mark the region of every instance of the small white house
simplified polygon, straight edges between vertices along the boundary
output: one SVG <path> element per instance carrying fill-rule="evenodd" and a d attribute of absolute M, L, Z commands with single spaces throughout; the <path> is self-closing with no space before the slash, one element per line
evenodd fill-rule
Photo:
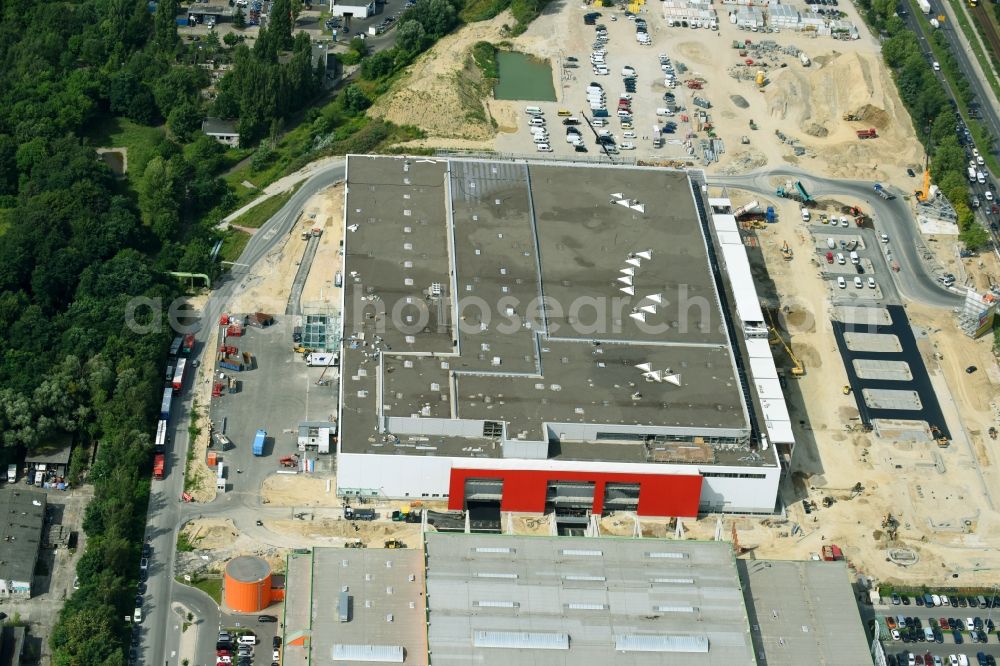
<path fill-rule="evenodd" d="M 315 451 L 320 454 L 329 454 L 332 442 L 337 432 L 336 423 L 328 422 L 301 422 L 298 428 L 298 448 L 300 452 Z"/>
<path fill-rule="evenodd" d="M 355 18 L 367 18 L 375 14 L 375 2 L 362 3 L 357 0 L 344 0 L 342 3 L 337 0 L 330 0 L 330 13 L 334 16 L 343 16 Z"/>
<path fill-rule="evenodd" d="M 236 122 L 224 120 L 217 118 L 206 118 L 202 124 L 202 132 L 208 136 L 215 138 L 219 142 L 232 147 L 238 147 L 240 136 L 236 128 Z"/>

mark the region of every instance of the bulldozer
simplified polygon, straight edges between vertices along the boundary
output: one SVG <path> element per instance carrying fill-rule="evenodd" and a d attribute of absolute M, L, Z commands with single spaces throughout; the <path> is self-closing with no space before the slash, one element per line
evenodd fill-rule
<path fill-rule="evenodd" d="M 348 541 L 344 543 L 345 548 L 364 548 L 367 546 L 359 539 L 353 539 L 355 540 Z"/>
<path fill-rule="evenodd" d="M 389 539 L 384 542 L 384 547 L 387 549 L 399 549 L 406 548 L 406 544 L 400 540 L 396 539 Z"/>
<path fill-rule="evenodd" d="M 315 350 L 309 348 L 302 345 L 296 345 L 292 347 L 292 351 L 296 353 L 307 354 L 311 353 Z"/>
<path fill-rule="evenodd" d="M 930 428 L 931 433 L 939 447 L 944 448 L 948 447 L 950 444 L 950 440 L 944 436 L 940 428 L 935 425 L 931 425 Z"/>

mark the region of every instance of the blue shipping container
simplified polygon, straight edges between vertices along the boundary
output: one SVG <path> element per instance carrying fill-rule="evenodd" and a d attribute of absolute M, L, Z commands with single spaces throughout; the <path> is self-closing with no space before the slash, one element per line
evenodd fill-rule
<path fill-rule="evenodd" d="M 222 368 L 234 371 L 241 371 L 242 367 L 239 365 L 231 363 L 227 361 L 220 361 L 218 365 Z"/>
<path fill-rule="evenodd" d="M 161 407 L 160 419 L 164 420 L 168 420 L 170 415 L 172 397 L 173 391 L 172 386 L 164 389 Z"/>
<path fill-rule="evenodd" d="M 264 448 L 266 437 L 266 431 L 262 429 L 257 429 L 253 445 L 252 452 L 254 456 L 260 456 L 264 455 Z"/>

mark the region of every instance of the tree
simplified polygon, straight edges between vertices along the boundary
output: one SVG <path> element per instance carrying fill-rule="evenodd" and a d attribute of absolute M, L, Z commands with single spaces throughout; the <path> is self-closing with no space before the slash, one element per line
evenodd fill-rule
<path fill-rule="evenodd" d="M 182 141 L 187 142 L 191 140 L 193 134 L 199 130 L 203 116 L 197 107 L 189 102 L 185 102 L 173 109 L 170 113 L 167 120 L 167 124 L 173 135 Z"/>
<path fill-rule="evenodd" d="M 237 7 L 234 16 L 233 23 L 235 28 L 239 30 L 245 29 L 246 25 L 246 19 L 242 7 Z"/>
<path fill-rule="evenodd" d="M 401 51 L 414 53 L 422 50 L 425 42 L 426 34 L 423 26 L 418 20 L 406 20 L 399 24 L 397 28 L 396 45 Z"/>
<path fill-rule="evenodd" d="M 172 53 L 178 42 L 178 37 L 176 27 L 176 17 L 180 8 L 178 0 L 159 0 L 154 15 L 154 43 L 161 52 Z"/>
<path fill-rule="evenodd" d="M 359 114 L 371 105 L 371 101 L 357 85 L 350 84 L 344 88 L 341 94 L 341 98 L 344 109 L 353 115 Z"/>
<path fill-rule="evenodd" d="M 959 238 L 968 250 L 976 250 L 987 246 L 992 241 L 989 233 L 984 227 L 974 222 L 964 230 L 960 232 Z"/>
<path fill-rule="evenodd" d="M 363 78 L 370 80 L 375 80 L 391 74 L 394 72 L 395 59 L 394 49 L 388 49 L 377 53 L 362 60 L 361 65 L 361 74 Z"/>
<path fill-rule="evenodd" d="M 171 238 L 178 229 L 180 220 L 178 199 L 173 176 L 166 161 L 159 157 L 154 157 L 148 162 L 140 184 L 139 198 L 144 220 L 161 242 Z"/>
<path fill-rule="evenodd" d="M 274 0 L 271 7 L 268 26 L 266 31 L 272 37 L 275 46 L 277 50 L 283 50 L 289 48 L 292 43 L 292 25 L 293 21 L 291 9 L 290 0 Z"/>

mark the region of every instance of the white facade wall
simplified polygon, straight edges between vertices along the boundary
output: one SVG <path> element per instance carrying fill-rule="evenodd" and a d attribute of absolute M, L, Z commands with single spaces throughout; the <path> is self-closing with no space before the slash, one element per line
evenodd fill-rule
<path fill-rule="evenodd" d="M 334 0 L 330 0 L 330 11 L 333 16 L 342 16 L 349 15 L 354 18 L 367 18 L 374 15 L 375 11 L 375 3 L 373 2 L 366 4 L 357 4 L 357 0 L 339 3 Z"/>
<path fill-rule="evenodd" d="M 530 461 L 500 458 L 468 458 L 342 453 L 338 455 L 338 489 L 360 489 L 392 498 L 448 497 L 451 467 L 510 470 L 541 470 L 608 473 L 686 475 L 702 472 L 710 474 L 763 475 L 763 479 L 711 476 L 703 478 L 700 509 L 705 512 L 729 512 L 770 513 L 774 510 L 781 473 L 772 447 L 763 453 L 774 466 L 762 467 L 707 465 L 681 465 L 650 463 L 625 463 L 555 460 Z"/>

